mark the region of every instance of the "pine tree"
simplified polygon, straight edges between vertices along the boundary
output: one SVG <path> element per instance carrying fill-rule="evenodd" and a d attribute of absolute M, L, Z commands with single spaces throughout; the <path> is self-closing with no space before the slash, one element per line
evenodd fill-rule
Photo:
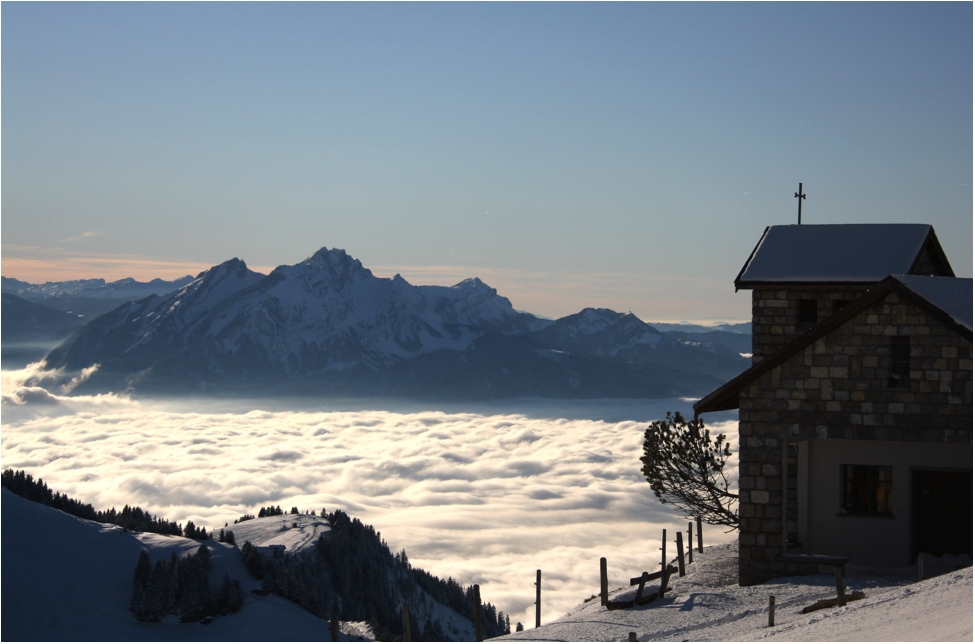
<path fill-rule="evenodd" d="M 143 609 L 137 617 L 142 621 L 159 621 L 162 617 L 165 611 L 165 603 L 167 568 L 166 564 L 162 561 L 157 561 L 152 573 L 147 589 Z"/>
<path fill-rule="evenodd" d="M 153 570 L 151 560 L 147 549 L 141 549 L 135 569 L 133 583 L 133 591 L 130 603 L 130 610 L 138 616 L 144 612 L 146 603 L 146 595 L 148 587 Z"/>
<path fill-rule="evenodd" d="M 229 605 L 231 612 L 236 613 L 241 609 L 244 603 L 244 591 L 242 585 L 238 580 L 234 579 L 231 585 L 231 591 Z"/>
<path fill-rule="evenodd" d="M 194 557 L 198 558 L 200 563 L 201 569 L 208 572 L 212 567 L 212 560 L 210 550 L 206 545 L 200 545 L 195 554 Z"/>
<path fill-rule="evenodd" d="M 726 526 L 734 530 L 738 529 L 738 495 L 730 491 L 730 482 L 723 469 L 731 455 L 730 446 L 723 433 L 712 440 L 702 420 L 686 421 L 679 412 L 668 413 L 665 420 L 653 422 L 645 432 L 643 463 L 642 471 L 656 497 L 663 503 L 672 504 L 690 517 L 700 517 L 709 524 Z"/>

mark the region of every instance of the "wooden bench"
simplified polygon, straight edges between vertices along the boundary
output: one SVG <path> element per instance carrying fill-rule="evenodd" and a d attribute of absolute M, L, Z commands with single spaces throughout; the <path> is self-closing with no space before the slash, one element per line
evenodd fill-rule
<path fill-rule="evenodd" d="M 784 554 L 777 557 L 777 561 L 796 563 L 807 563 L 832 566 L 834 570 L 839 567 L 840 576 L 845 576 L 845 565 L 850 561 L 849 557 L 845 557 L 814 554 Z"/>
<path fill-rule="evenodd" d="M 640 577 L 631 578 L 630 583 L 631 586 L 638 585 L 636 597 L 632 600 L 614 601 L 607 601 L 606 606 L 608 610 L 617 610 L 634 606 L 647 604 L 662 596 L 667 589 L 666 587 L 671 575 L 678 573 L 678 568 L 669 565 L 665 570 L 658 571 L 653 573 L 644 572 Z M 656 580 L 661 579 L 661 587 L 659 591 L 645 596 L 643 594 L 647 582 Z"/>
<path fill-rule="evenodd" d="M 784 554 L 777 557 L 778 561 L 797 563 L 810 563 L 818 565 L 822 565 L 833 566 L 834 570 L 837 597 L 835 601 L 840 606 L 844 606 L 851 597 L 845 594 L 843 578 L 845 577 L 845 564 L 849 562 L 849 557 L 844 557 L 813 554 Z M 852 597 L 852 599 L 858 599 L 863 597 Z"/>

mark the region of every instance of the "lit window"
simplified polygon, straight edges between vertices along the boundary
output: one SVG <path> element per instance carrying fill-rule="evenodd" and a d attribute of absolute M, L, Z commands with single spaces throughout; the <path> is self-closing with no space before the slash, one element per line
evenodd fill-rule
<path fill-rule="evenodd" d="M 892 466 L 854 465 L 843 465 L 843 509 L 846 513 L 862 515 L 883 515 L 892 513 L 892 503 L 891 499 L 892 485 Z"/>

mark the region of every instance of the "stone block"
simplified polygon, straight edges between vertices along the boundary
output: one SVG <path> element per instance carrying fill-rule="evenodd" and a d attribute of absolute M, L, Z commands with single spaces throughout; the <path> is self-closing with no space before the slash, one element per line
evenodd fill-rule
<path fill-rule="evenodd" d="M 755 490 L 751 492 L 751 499 L 752 503 L 757 504 L 767 504 L 769 501 L 769 492 L 764 490 Z"/>

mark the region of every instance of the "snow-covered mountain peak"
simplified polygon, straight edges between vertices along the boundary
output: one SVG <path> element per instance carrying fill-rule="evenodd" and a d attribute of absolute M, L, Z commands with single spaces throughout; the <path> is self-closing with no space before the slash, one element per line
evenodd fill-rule
<path fill-rule="evenodd" d="M 238 278 L 244 276 L 249 270 L 244 261 L 236 257 L 214 266 L 198 274 L 195 279 L 202 279 L 208 282 L 219 281 L 231 275 L 236 275 Z"/>
<path fill-rule="evenodd" d="M 495 289 L 486 284 L 477 277 L 473 277 L 464 280 L 453 286 L 452 288 L 466 292 L 483 293 L 490 295 L 497 295 L 497 289 Z"/>
<path fill-rule="evenodd" d="M 153 317 L 160 316 L 173 315 L 180 320 L 180 326 L 194 322 L 207 314 L 224 301 L 244 289 L 257 283 L 266 276 L 249 269 L 244 261 L 237 258 L 233 258 L 200 273 L 190 284 L 160 300 Z"/>
<path fill-rule="evenodd" d="M 310 284 L 315 291 L 330 290 L 344 291 L 345 286 L 374 278 L 371 271 L 363 266 L 360 261 L 348 255 L 344 249 L 323 247 L 304 261 L 292 266 L 280 266 L 274 270 L 272 274 L 279 278 L 288 279 L 293 279 L 297 278 Z"/>

